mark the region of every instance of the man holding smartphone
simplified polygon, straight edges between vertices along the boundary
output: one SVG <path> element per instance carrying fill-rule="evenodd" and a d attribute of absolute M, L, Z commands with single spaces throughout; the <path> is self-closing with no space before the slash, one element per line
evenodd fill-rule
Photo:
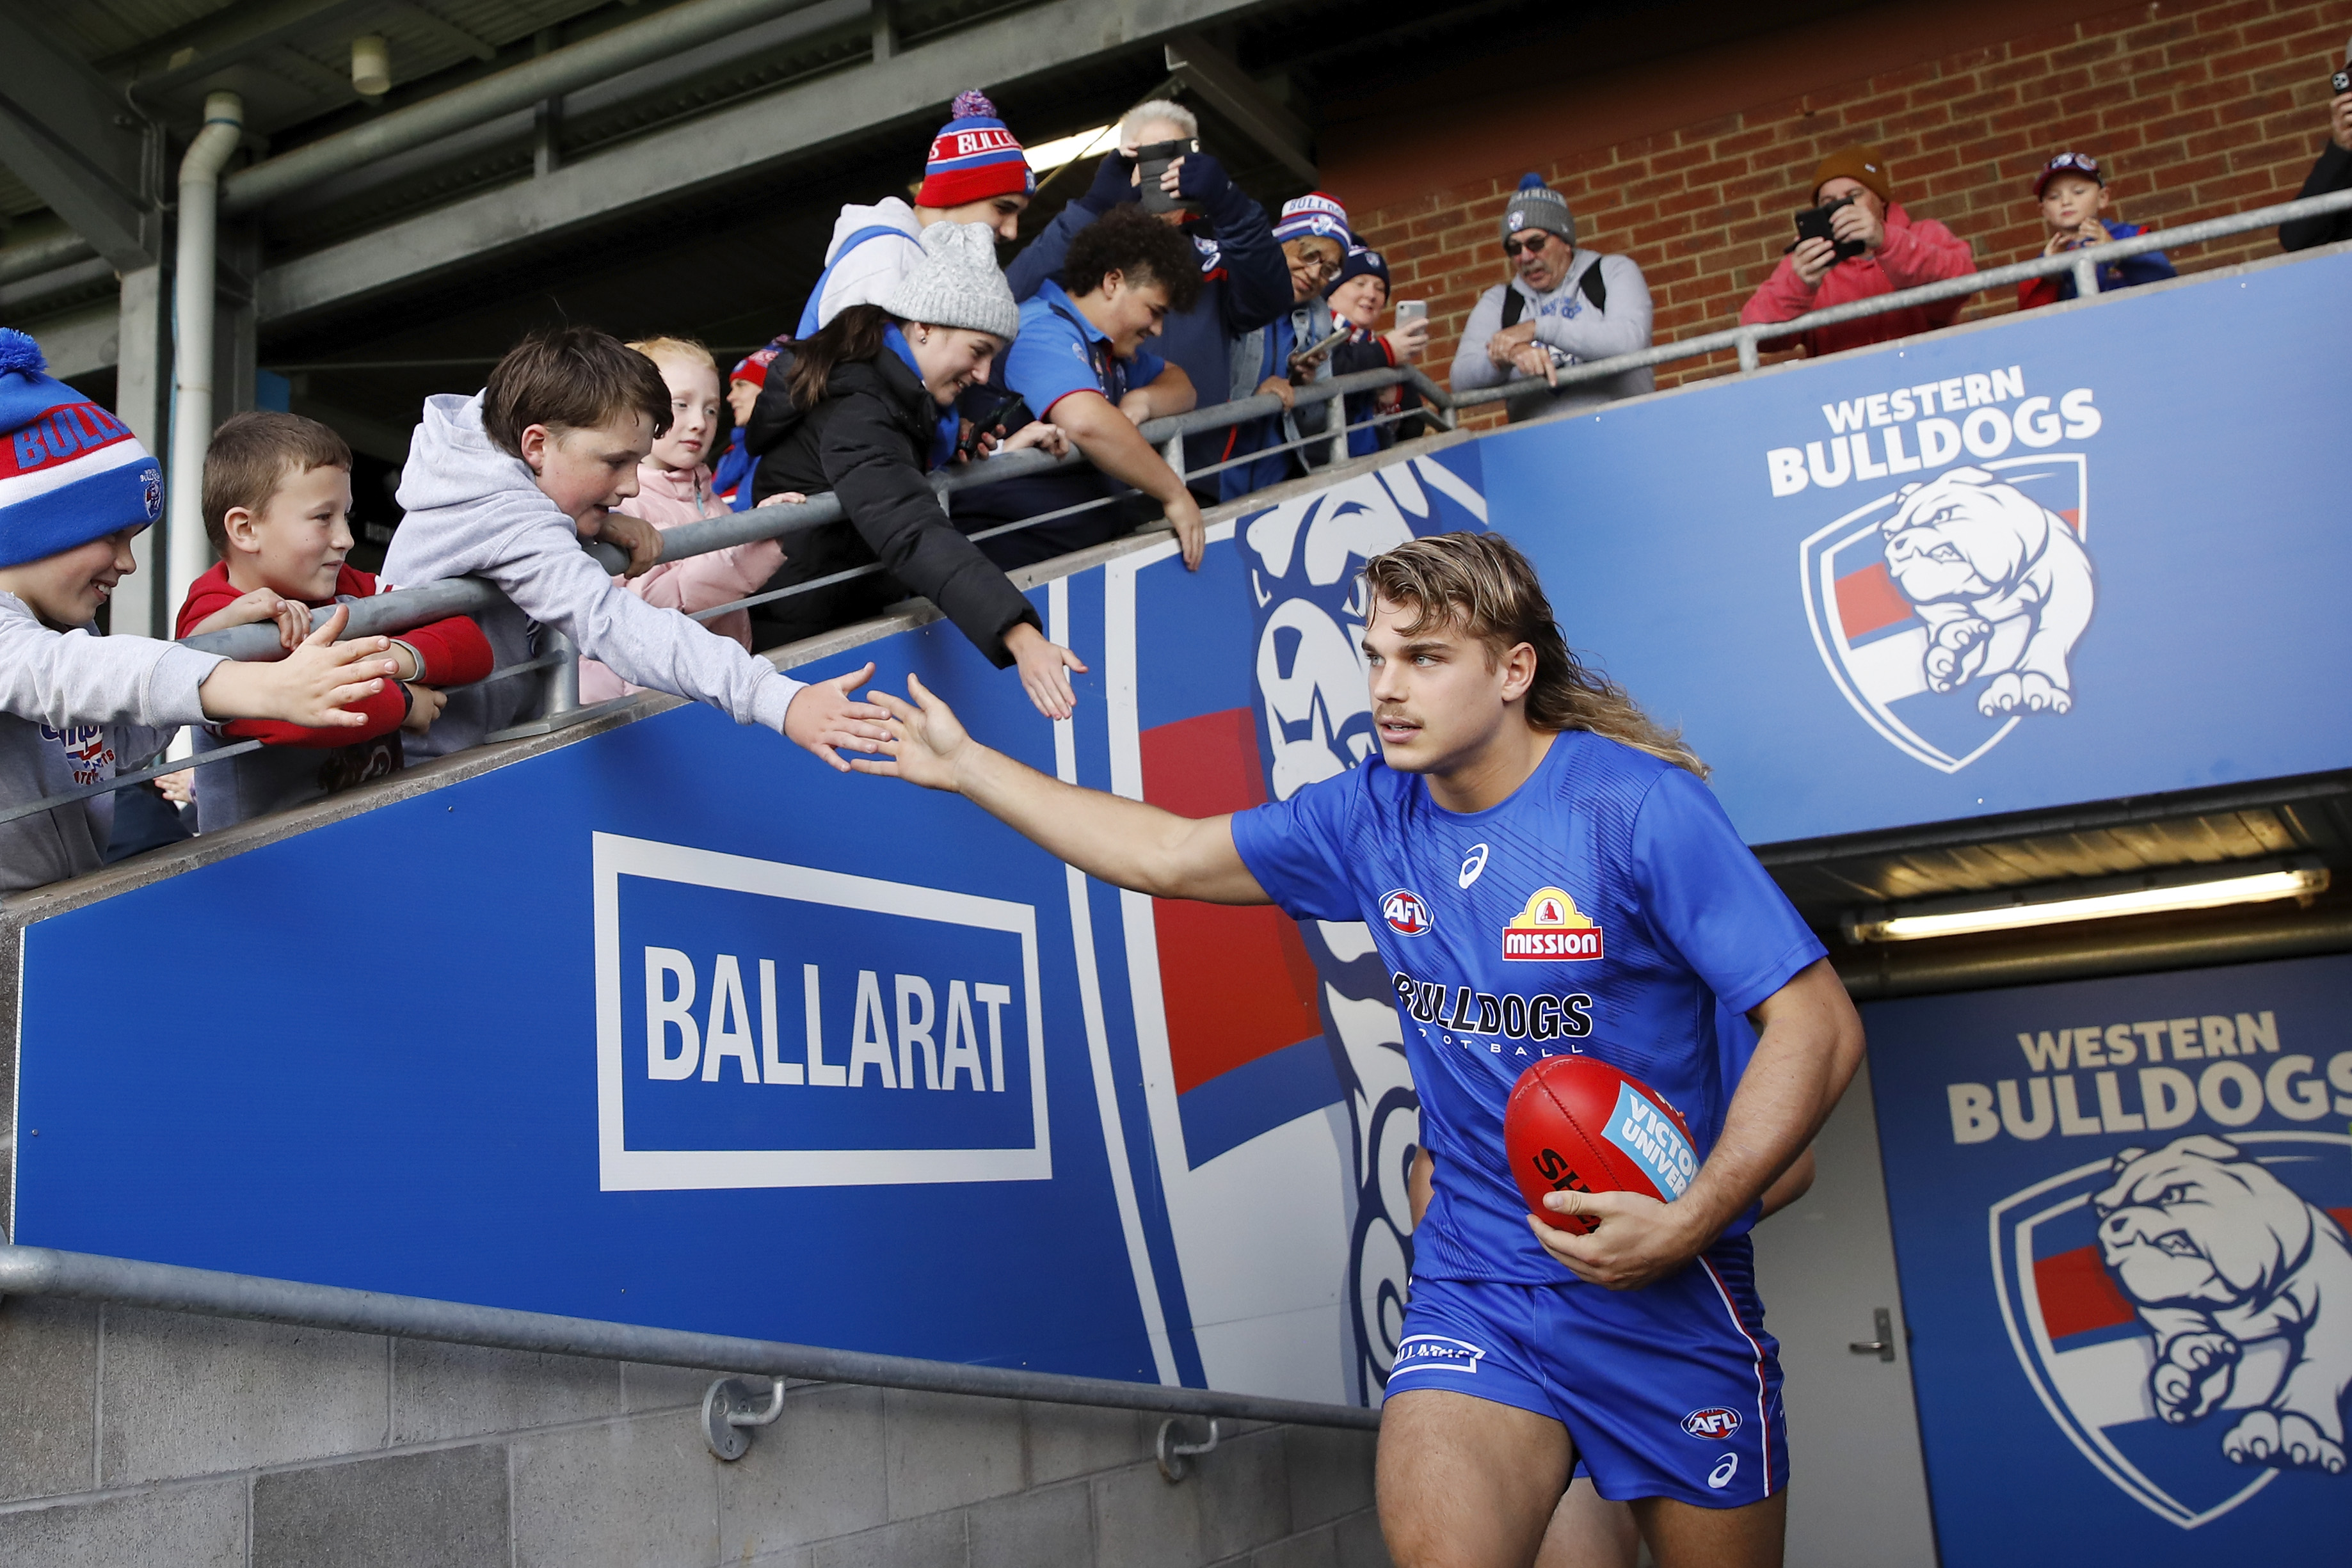
<path fill-rule="evenodd" d="M 1799 237 L 1739 314 L 1744 324 L 1786 321 L 1814 310 L 1964 275 L 1975 269 L 1970 244 L 1935 220 L 1914 220 L 1893 197 L 1888 163 L 1874 147 L 1857 144 L 1832 153 L 1818 164 L 1810 188 L 1812 211 L 1799 219 Z M 1795 334 L 1811 358 L 1952 325 L 1967 301 L 1963 296 Z M 1828 208 L 1826 235 L 1819 231 L 1822 208 Z"/>
<path fill-rule="evenodd" d="M 2343 62 L 2329 76 L 2328 140 L 2297 195 L 2298 199 L 2314 197 L 2352 188 L 2352 45 L 2347 45 Z M 2282 225 L 2279 234 L 2283 250 L 2300 250 L 2352 238 L 2352 212 L 2338 212 Z"/>

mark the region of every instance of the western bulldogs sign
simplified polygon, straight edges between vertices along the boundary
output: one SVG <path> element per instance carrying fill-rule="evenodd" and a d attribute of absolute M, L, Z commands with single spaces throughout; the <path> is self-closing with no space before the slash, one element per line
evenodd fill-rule
<path fill-rule="evenodd" d="M 2326 673 L 2352 665 L 2352 628 L 2333 587 L 2352 573 L 2334 454 L 2352 419 L 2352 393 L 2310 322 L 2327 319 L 2352 282 L 2352 257 L 2330 256 L 2119 293 L 2067 312 L 2003 315 L 1976 326 L 1514 428 L 1481 442 L 1486 492 L 1498 523 L 1538 561 L 1566 634 L 1713 763 L 1717 794 L 1750 843 L 1776 843 L 2352 766 L 2352 714 Z"/>
<path fill-rule="evenodd" d="M 2352 958 L 2330 958 L 1872 1005 L 1864 1011 L 1940 1549 L 1952 1566 L 2011 1562 L 2021 1531 L 2053 1560 L 2124 1560 L 2152 1564 L 2324 1557 L 2340 1552 L 2352 1505 L 2344 1401 L 2352 1379 L 2352 1032 L 2341 1016 Z"/>

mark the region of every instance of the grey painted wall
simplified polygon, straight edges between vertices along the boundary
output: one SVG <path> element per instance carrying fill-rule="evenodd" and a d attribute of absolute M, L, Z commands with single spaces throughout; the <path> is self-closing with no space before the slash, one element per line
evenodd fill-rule
<path fill-rule="evenodd" d="M 23 1299 L 0 1305 L 0 1563 L 72 1568 L 1042 1568 L 1099 1564 L 1106 1568 L 1388 1568 L 1372 1508 L 1372 1434 L 1244 1425 L 1172 1487 L 1152 1461 L 1156 1415 L 812 1384 L 791 1391 L 782 1418 L 733 1466 L 714 1459 L 697 1431 L 707 1373 Z"/>

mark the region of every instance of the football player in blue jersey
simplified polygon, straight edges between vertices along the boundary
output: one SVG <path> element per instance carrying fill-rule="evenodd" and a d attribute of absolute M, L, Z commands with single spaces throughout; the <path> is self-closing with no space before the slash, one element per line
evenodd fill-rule
<path fill-rule="evenodd" d="M 1808 1148 L 1861 1060 L 1863 1028 L 1822 949 L 1730 825 L 1689 750 L 1569 651 L 1532 566 L 1500 535 L 1456 533 L 1416 539 L 1366 563 L 1370 613 L 1362 636 L 1380 756 L 1253 811 L 1202 820 L 1050 779 L 971 740 L 948 707 L 910 676 L 911 702 L 875 692 L 892 716 L 887 758 L 854 765 L 964 795 L 1074 867 L 1115 886 L 1160 897 L 1279 906 L 1297 919 L 1365 922 L 1392 975 L 1435 1185 L 1415 1247 L 1412 1297 L 1387 1389 L 1377 1471 L 1382 1531 L 1400 1568 L 1527 1568 L 1580 1460 L 1602 1498 L 1629 1502 L 1661 1568 L 1780 1563 L 1788 1467 L 1775 1342 L 1764 1331 L 1748 1234 L 1765 1190 Z M 1584 1051 L 1644 1081 L 1684 1115 L 1700 1161 L 1696 1173 L 1657 1170 L 1671 1202 L 1621 1191 L 1549 1193 L 1552 1214 L 1598 1222 L 1578 1236 L 1528 1215 L 1507 1163 L 1501 1121 L 1512 1085 L 1533 1060 Z M 1759 1033 L 1743 1072 L 1717 1037 L 1717 1005 L 1746 1015 Z"/>

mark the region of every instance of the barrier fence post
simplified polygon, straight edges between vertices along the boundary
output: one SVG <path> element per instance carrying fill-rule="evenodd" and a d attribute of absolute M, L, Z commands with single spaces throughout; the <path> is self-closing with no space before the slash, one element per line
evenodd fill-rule
<path fill-rule="evenodd" d="M 2099 291 L 2096 262 L 2086 253 L 2078 255 L 2074 264 L 2073 270 L 2077 298 L 2086 300 L 2096 298 Z"/>
<path fill-rule="evenodd" d="M 545 628 L 546 652 L 556 659 L 544 672 L 541 718 L 553 721 L 579 708 L 579 658 L 576 647 L 565 635 L 551 627 Z"/>
<path fill-rule="evenodd" d="M 1755 332 L 1742 331 L 1736 342 L 1739 368 L 1742 373 L 1751 373 L 1759 367 L 1759 340 Z"/>

